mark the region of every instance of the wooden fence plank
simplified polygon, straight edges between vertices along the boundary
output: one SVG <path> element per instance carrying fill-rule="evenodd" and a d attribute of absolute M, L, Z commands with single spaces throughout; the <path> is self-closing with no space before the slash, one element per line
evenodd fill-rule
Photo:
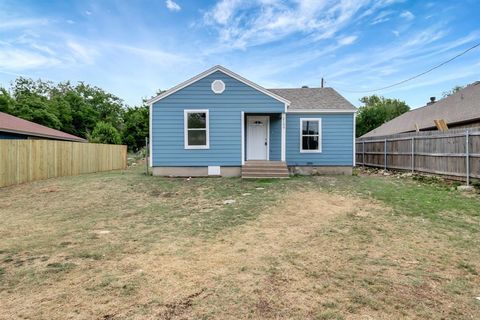
<path fill-rule="evenodd" d="M 0 187 L 32 181 L 56 177 L 75 175 L 94 172 L 122 169 L 127 167 L 126 157 L 127 151 L 127 147 L 123 145 L 111 145 L 71 142 L 48 140 L 0 140 Z"/>
<path fill-rule="evenodd" d="M 440 132 L 436 131 L 399 134 L 385 137 L 365 138 L 356 139 L 356 159 L 358 165 L 407 170 L 411 170 L 455 177 L 460 177 L 468 183 L 469 178 L 480 178 L 480 127 L 466 130 L 452 129 L 447 132 Z"/>

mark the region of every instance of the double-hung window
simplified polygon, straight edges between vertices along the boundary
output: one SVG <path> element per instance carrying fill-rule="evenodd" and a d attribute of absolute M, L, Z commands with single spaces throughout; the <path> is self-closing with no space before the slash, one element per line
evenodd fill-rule
<path fill-rule="evenodd" d="M 185 149 L 209 149 L 209 110 L 184 110 L 184 143 Z"/>
<path fill-rule="evenodd" d="M 300 118 L 300 153 L 317 153 L 321 152 L 322 148 L 321 143 L 322 143 L 321 136 L 321 118 Z"/>

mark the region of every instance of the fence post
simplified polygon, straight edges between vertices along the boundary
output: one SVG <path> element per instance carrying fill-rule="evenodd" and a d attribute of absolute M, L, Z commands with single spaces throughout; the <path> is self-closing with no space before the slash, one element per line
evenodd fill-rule
<path fill-rule="evenodd" d="M 466 183 L 468 187 L 470 183 L 470 164 L 469 157 L 470 159 L 469 150 L 469 132 L 467 129 L 465 134 L 466 138 Z"/>
<path fill-rule="evenodd" d="M 362 164 L 364 168 L 365 166 L 365 142 L 366 141 L 362 140 Z"/>
<path fill-rule="evenodd" d="M 385 139 L 384 142 L 384 170 L 388 169 L 387 168 L 387 139 Z"/>
<path fill-rule="evenodd" d="M 415 137 L 412 137 L 411 142 L 411 169 L 412 173 L 414 173 L 415 161 Z"/>
<path fill-rule="evenodd" d="M 146 170 L 145 174 L 148 175 L 149 172 L 148 171 L 149 163 L 150 159 L 148 158 L 152 155 L 149 154 L 149 144 L 148 137 L 145 137 L 145 156 L 146 154 L 145 158 L 146 166 L 145 170 Z"/>

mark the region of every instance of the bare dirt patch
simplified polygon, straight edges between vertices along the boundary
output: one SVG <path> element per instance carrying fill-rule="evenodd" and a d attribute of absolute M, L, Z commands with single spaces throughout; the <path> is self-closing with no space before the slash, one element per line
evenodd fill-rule
<path fill-rule="evenodd" d="M 310 299 L 313 292 L 302 292 L 309 279 L 295 272 L 283 272 L 283 263 L 277 265 L 276 261 L 284 255 L 294 255 L 295 251 L 306 245 L 315 255 L 316 247 L 309 247 L 308 239 L 328 225 L 330 220 L 380 207 L 368 201 L 319 192 L 297 192 L 289 195 L 284 203 L 271 209 L 258 219 L 234 230 L 220 235 L 213 240 L 196 240 L 194 244 L 182 245 L 181 249 L 175 245 L 169 247 L 159 246 L 146 255 L 137 258 L 137 264 L 149 277 L 149 291 L 162 297 L 164 308 L 168 311 L 158 311 L 165 318 L 199 318 L 214 311 L 215 317 L 224 319 L 241 317 L 268 318 L 289 318 L 296 315 L 306 316 L 318 301 Z M 193 296 L 200 287 L 204 293 L 208 293 L 208 298 Z M 175 301 L 189 301 L 180 307 L 170 308 L 179 304 Z M 162 286 L 162 292 L 157 291 L 155 284 Z M 126 317 L 132 310 L 124 310 Z M 116 314 L 123 314 L 118 309 Z"/>

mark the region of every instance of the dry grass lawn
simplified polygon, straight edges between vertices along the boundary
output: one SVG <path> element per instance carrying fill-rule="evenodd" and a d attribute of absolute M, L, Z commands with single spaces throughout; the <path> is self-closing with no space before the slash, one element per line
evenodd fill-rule
<path fill-rule="evenodd" d="M 143 176 L 138 168 L 121 172 L 102 173 L 44 181 L 0 189 L 0 319 L 479 319 L 480 313 L 480 240 L 480 196 L 462 195 L 442 183 L 389 177 L 297 177 L 287 180 L 243 181 L 239 179 L 171 179 Z M 224 200 L 235 200 L 234 204 L 224 204 Z"/>

